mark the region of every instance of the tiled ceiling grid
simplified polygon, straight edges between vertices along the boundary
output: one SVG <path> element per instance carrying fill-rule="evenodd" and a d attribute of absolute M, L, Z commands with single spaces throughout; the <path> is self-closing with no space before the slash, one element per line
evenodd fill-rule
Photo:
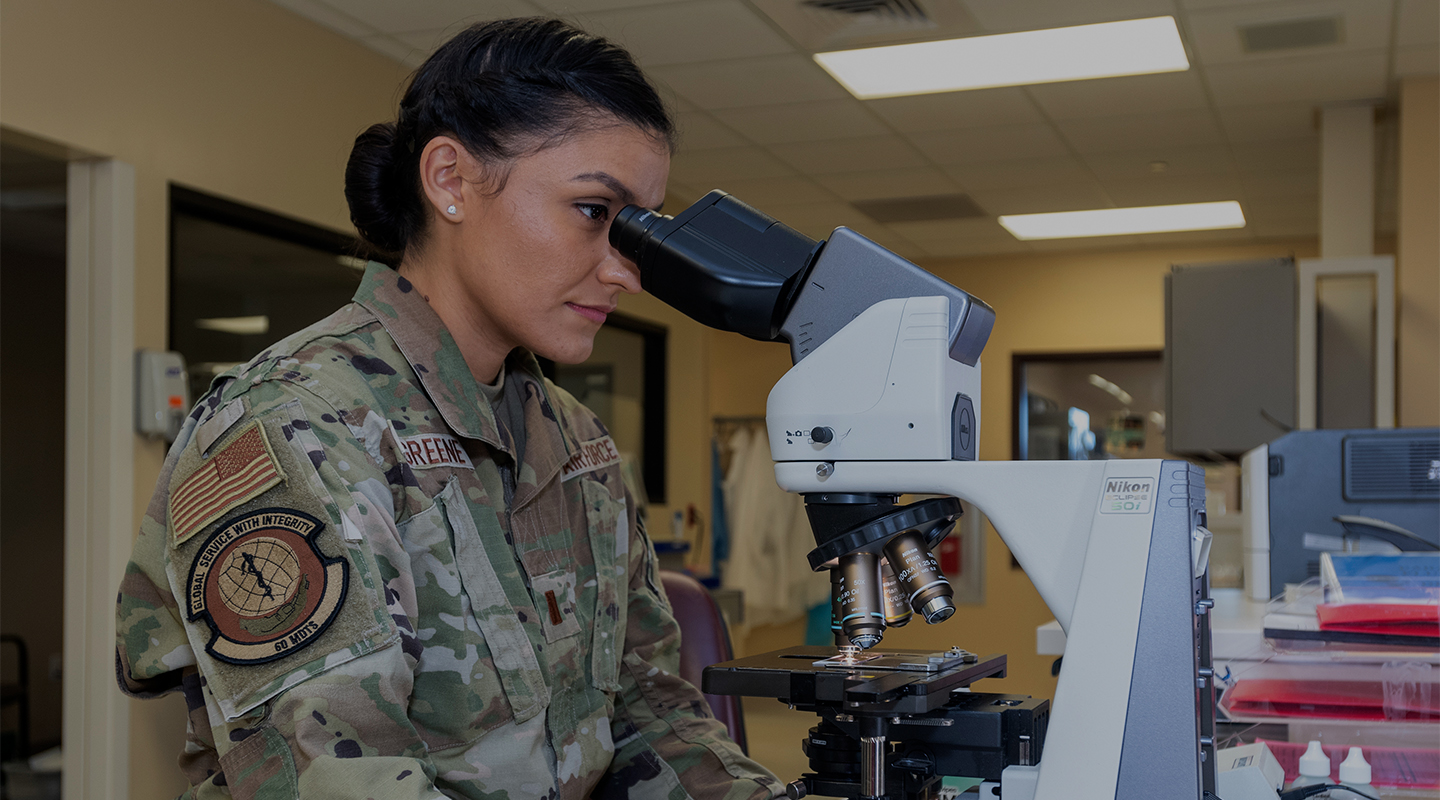
<path fill-rule="evenodd" d="M 1393 98 L 1398 77 L 1440 72 L 1440 0 L 927 0 L 933 16 L 961 19 L 973 35 L 1165 15 L 1176 17 L 1193 66 L 1186 72 L 859 101 L 828 76 L 775 20 L 800 0 L 282 0 L 272 1 L 413 67 L 463 25 L 482 19 L 535 14 L 561 15 L 627 46 L 677 109 L 683 139 L 672 169 L 669 201 L 682 207 L 714 187 L 723 189 L 815 238 L 845 224 L 910 258 L 1209 241 L 1246 241 L 1318 234 L 1318 109 L 1321 104 Z M 1241 202 L 1249 224 L 1238 230 L 1026 242 L 1015 240 L 994 221 L 995 215 L 1234 199 Z M 881 224 L 856 211 L 851 201 L 966 193 L 989 215 L 985 218 Z M 1241 25 L 1338 16 L 1340 42 L 1259 54 L 1243 52 Z M 1393 106 L 1377 132 L 1378 230 L 1394 232 L 1395 130 Z"/>

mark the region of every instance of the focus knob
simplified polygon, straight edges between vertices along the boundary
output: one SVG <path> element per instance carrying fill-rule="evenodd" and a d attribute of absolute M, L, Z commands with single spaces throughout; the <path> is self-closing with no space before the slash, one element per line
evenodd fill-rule
<path fill-rule="evenodd" d="M 791 800 L 799 800 L 807 796 L 806 786 L 802 782 L 798 780 L 792 782 L 785 787 L 785 796 Z"/>
<path fill-rule="evenodd" d="M 828 427 L 814 427 L 810 433 L 812 441 L 821 444 L 827 444 L 833 440 L 833 430 Z"/>

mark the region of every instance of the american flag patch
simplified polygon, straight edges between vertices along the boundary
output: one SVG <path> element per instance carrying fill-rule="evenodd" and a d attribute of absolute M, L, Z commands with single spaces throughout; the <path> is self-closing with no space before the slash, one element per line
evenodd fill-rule
<path fill-rule="evenodd" d="M 169 503 L 169 516 L 177 545 L 199 532 L 203 527 L 234 507 L 253 498 L 281 482 L 284 475 L 274 457 L 261 424 L 254 422 L 226 446 L 212 455 L 188 478 L 171 492 Z"/>

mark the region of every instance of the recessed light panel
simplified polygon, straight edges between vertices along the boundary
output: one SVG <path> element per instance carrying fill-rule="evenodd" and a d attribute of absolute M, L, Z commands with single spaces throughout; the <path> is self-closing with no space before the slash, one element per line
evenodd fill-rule
<path fill-rule="evenodd" d="M 1187 70 L 1189 64 L 1173 17 L 1153 18 L 815 54 L 814 59 L 857 98 L 865 99 Z"/>
<path fill-rule="evenodd" d="M 1239 204 L 1234 201 L 1220 202 L 1000 216 L 997 221 L 1018 239 L 1025 240 L 1087 237 L 1233 228 L 1245 227 L 1245 220 Z"/>

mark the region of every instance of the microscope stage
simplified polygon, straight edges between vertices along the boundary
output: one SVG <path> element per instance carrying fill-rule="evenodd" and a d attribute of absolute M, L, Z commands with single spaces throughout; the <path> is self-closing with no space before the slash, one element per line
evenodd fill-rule
<path fill-rule="evenodd" d="M 862 652 L 849 660 L 833 647 L 797 646 L 714 665 L 704 670 L 703 691 L 710 694 L 773 697 L 797 706 L 814 706 L 840 703 L 853 710 L 880 710 L 897 714 L 924 714 L 948 704 L 952 690 L 963 688 L 981 679 L 1006 676 L 1006 656 L 999 654 L 979 657 L 954 647 L 950 651 L 892 650 Z"/>

